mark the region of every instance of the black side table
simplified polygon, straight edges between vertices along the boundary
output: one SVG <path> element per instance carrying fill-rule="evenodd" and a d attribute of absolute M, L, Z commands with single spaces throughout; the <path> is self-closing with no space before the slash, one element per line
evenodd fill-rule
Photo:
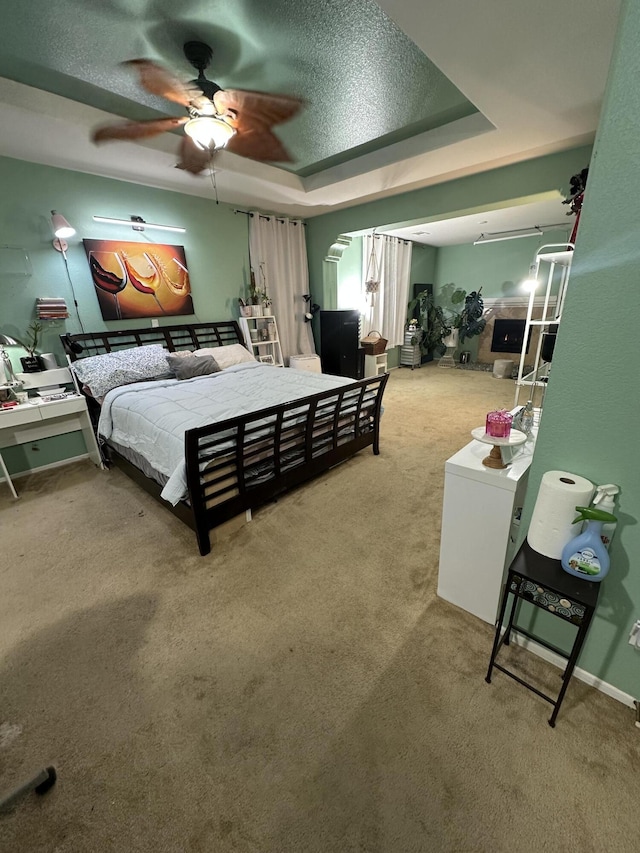
<path fill-rule="evenodd" d="M 556 719 L 594 613 L 600 589 L 600 583 L 574 577 L 563 570 L 559 561 L 542 555 L 532 549 L 525 540 L 515 557 L 509 569 L 501 603 L 491 657 L 486 678 L 487 683 L 491 683 L 492 669 L 499 670 L 553 705 L 553 712 L 548 722 L 551 727 L 555 727 Z M 559 694 L 555 699 L 547 695 L 508 669 L 496 663 L 496 658 L 502 645 L 509 645 L 511 633 L 514 629 L 523 635 L 556 653 L 568 661 L 562 677 L 562 684 Z M 576 626 L 578 630 L 571 650 L 569 654 L 514 623 L 519 600 L 524 600 Z M 504 619 L 510 593 L 513 599 L 506 628 L 501 638 Z"/>

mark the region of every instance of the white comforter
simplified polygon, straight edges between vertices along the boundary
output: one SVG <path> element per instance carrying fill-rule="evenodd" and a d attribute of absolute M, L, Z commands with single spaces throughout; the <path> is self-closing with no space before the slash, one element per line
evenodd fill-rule
<path fill-rule="evenodd" d="M 171 379 L 137 383 L 112 390 L 104 398 L 98 428 L 99 434 L 139 453 L 158 471 L 169 478 L 161 493 L 163 498 L 174 505 L 184 498 L 187 492 L 184 450 L 184 432 L 188 430 L 228 419 L 351 383 L 349 378 L 251 363 L 245 363 L 228 368 L 218 373 L 183 381 Z"/>

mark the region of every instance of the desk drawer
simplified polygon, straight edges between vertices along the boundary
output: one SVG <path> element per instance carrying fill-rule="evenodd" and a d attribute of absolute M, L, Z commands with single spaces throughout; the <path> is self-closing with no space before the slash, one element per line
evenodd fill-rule
<path fill-rule="evenodd" d="M 26 404 L 10 410 L 6 410 L 0 411 L 0 430 L 7 428 L 11 428 L 31 423 L 36 423 L 40 421 L 39 407 L 37 407 Z"/>
<path fill-rule="evenodd" d="M 86 406 L 84 398 L 80 397 L 75 397 L 64 400 L 47 403 L 42 403 L 37 407 L 40 413 L 40 417 L 44 420 L 65 416 L 77 412 L 82 412 L 86 410 Z"/>
<path fill-rule="evenodd" d="M 562 618 L 576 625 L 581 625 L 585 615 L 585 609 L 584 605 L 563 597 L 559 594 L 536 583 L 521 577 L 516 574 L 512 574 L 510 584 L 510 592 L 525 600 Z"/>

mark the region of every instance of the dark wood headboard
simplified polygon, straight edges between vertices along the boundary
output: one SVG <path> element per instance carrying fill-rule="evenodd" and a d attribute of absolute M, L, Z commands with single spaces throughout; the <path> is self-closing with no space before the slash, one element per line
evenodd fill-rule
<path fill-rule="evenodd" d="M 78 334 L 66 334 L 60 336 L 65 351 L 71 361 L 85 357 L 103 354 L 113 351 L 152 344 L 160 344 L 169 351 L 191 350 L 239 343 L 245 346 L 245 342 L 237 322 L 233 320 L 228 321 L 168 326 L 148 327 L 137 329 L 110 330 Z"/>

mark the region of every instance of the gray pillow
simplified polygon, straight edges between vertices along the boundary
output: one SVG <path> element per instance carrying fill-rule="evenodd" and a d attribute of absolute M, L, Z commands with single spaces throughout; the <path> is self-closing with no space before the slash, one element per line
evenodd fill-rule
<path fill-rule="evenodd" d="M 201 376 L 210 374 L 221 371 L 217 361 L 211 356 L 206 356 L 197 358 L 191 355 L 188 356 L 173 354 L 166 357 L 169 367 L 179 381 Z"/>

